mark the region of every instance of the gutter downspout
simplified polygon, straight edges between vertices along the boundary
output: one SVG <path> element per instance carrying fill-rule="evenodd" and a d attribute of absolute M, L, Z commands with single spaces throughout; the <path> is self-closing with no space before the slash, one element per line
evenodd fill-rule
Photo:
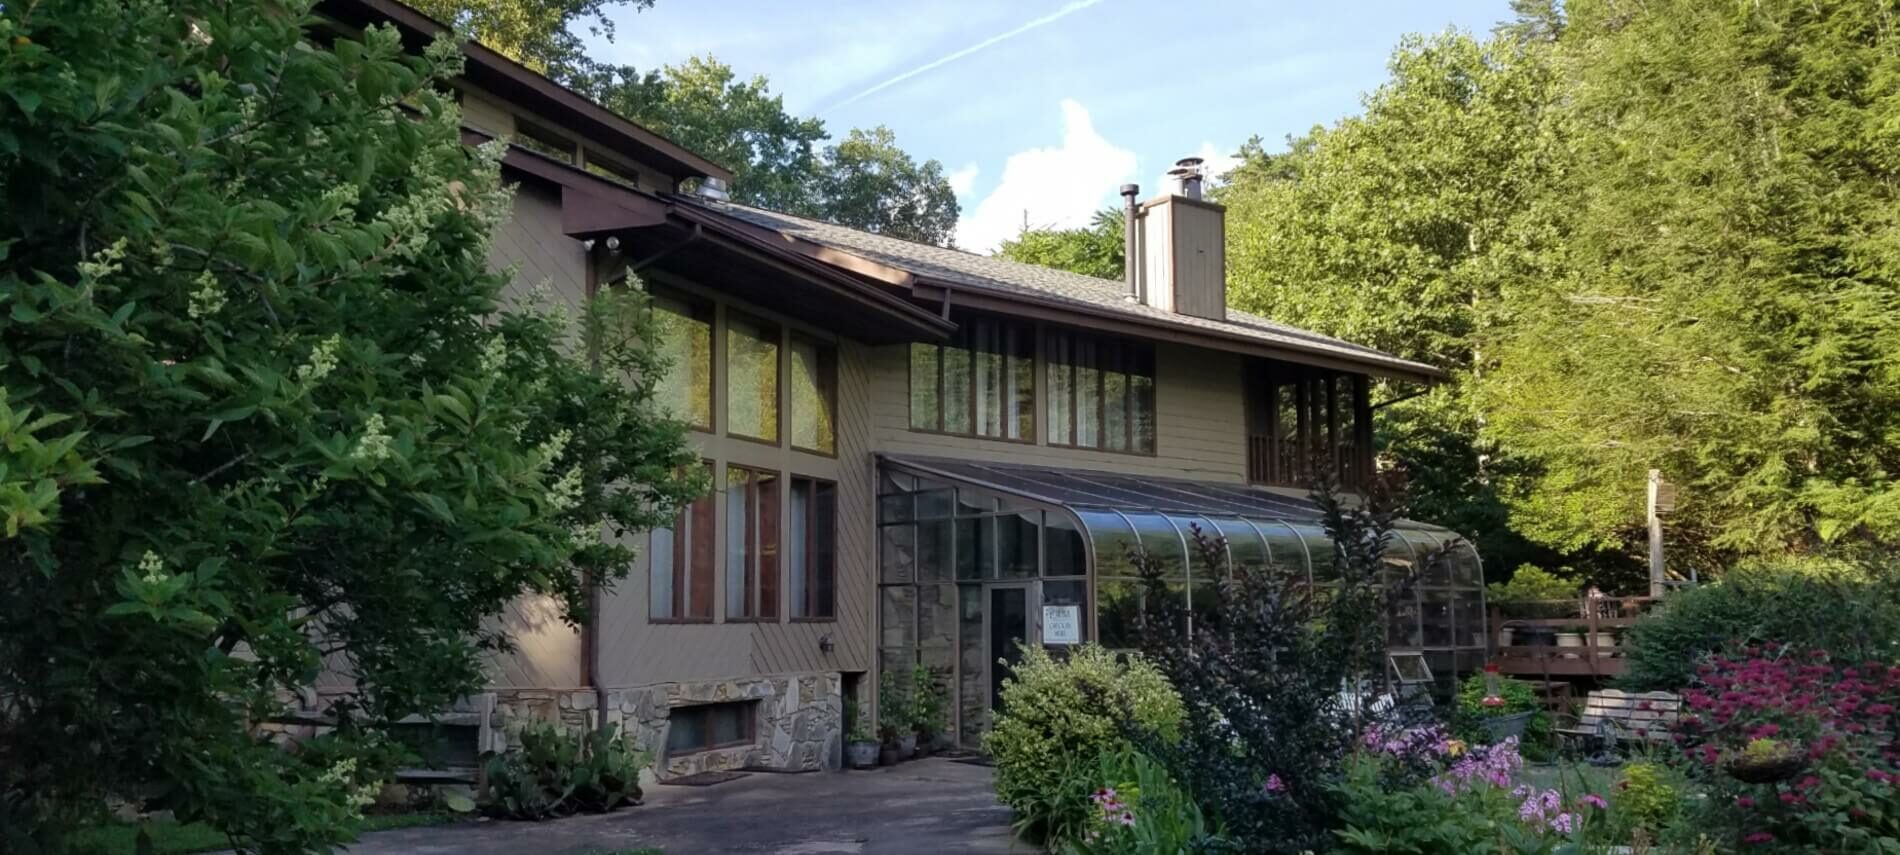
<path fill-rule="evenodd" d="M 600 678 L 601 604 L 601 582 L 597 575 L 589 572 L 585 581 L 588 617 L 582 642 L 583 676 L 595 692 L 595 729 L 603 732 L 607 729 L 608 693 Z M 598 267 L 602 260 L 605 240 L 592 245 L 586 254 L 585 283 L 586 299 L 591 302 L 596 296 L 599 287 Z M 596 346 L 590 342 L 588 346 L 588 360 L 590 367 L 598 369 L 599 357 Z M 699 237 L 696 230 L 688 242 Z M 658 255 L 648 259 L 647 263 L 657 259 Z M 659 255 L 663 255 L 671 249 L 662 251 Z"/>
<path fill-rule="evenodd" d="M 1132 302 L 1146 302 L 1139 278 L 1138 261 L 1139 263 L 1137 222 L 1139 186 L 1133 183 L 1121 185 L 1120 192 L 1124 199 L 1124 275 L 1128 290 L 1126 299 Z"/>

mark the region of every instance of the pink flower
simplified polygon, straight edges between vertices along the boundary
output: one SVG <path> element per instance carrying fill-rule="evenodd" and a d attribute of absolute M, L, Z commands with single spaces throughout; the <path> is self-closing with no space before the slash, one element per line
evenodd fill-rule
<path fill-rule="evenodd" d="M 1579 799 L 1579 804 L 1586 805 L 1599 809 L 1608 809 L 1607 801 L 1600 796 L 1595 794 L 1586 794 Z"/>
<path fill-rule="evenodd" d="M 1126 827 L 1132 827 L 1135 823 L 1135 818 L 1132 812 L 1124 811 L 1118 820 L 1120 824 Z"/>
<path fill-rule="evenodd" d="M 1743 838 L 1743 842 L 1752 844 L 1767 843 L 1773 842 L 1776 838 L 1773 834 L 1766 832 L 1756 832 L 1748 835 Z"/>
<path fill-rule="evenodd" d="M 1276 793 L 1283 792 L 1287 789 L 1285 783 L 1275 772 L 1268 776 L 1264 785 L 1264 791 L 1271 793 Z"/>
<path fill-rule="evenodd" d="M 1818 776 L 1812 775 L 1808 775 L 1801 779 L 1796 785 L 1797 789 L 1807 790 L 1815 788 L 1821 784 L 1821 780 Z"/>
<path fill-rule="evenodd" d="M 1756 800 L 1749 796 L 1739 796 L 1735 799 L 1735 803 L 1738 807 L 1745 808 L 1753 808 L 1756 804 Z"/>

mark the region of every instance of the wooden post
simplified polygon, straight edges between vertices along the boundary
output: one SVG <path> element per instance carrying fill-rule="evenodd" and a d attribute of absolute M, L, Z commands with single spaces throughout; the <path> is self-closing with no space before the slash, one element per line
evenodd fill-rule
<path fill-rule="evenodd" d="M 1665 583 L 1665 569 L 1662 536 L 1662 523 L 1658 505 L 1663 482 L 1662 473 L 1657 469 L 1651 469 L 1648 476 L 1647 499 L 1647 525 L 1649 544 L 1650 597 L 1663 597 Z"/>

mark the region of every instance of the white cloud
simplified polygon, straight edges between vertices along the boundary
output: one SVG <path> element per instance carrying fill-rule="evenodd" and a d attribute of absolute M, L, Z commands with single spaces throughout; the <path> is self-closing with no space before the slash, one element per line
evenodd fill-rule
<path fill-rule="evenodd" d="M 958 197 L 968 196 L 973 189 L 975 180 L 980 172 L 979 166 L 972 162 L 949 173 L 946 177 L 951 188 Z"/>
<path fill-rule="evenodd" d="M 1121 183 L 1136 174 L 1137 158 L 1133 151 L 1112 144 L 1095 130 L 1086 107 L 1071 99 L 1061 101 L 1064 131 L 1060 146 L 1027 149 L 1008 156 L 998 185 L 958 223 L 957 242 L 960 247 L 979 252 L 991 251 L 1003 240 L 1017 235 L 1026 220 L 1033 227 L 1071 228 L 1085 225 L 1096 210 L 1107 204 Z"/>

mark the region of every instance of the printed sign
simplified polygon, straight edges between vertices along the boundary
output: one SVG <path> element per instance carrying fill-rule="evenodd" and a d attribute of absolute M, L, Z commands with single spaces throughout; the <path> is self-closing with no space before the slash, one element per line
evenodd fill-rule
<path fill-rule="evenodd" d="M 1042 619 L 1043 627 L 1042 640 L 1045 645 L 1072 645 L 1081 643 L 1081 626 L 1080 605 L 1044 605 Z"/>

